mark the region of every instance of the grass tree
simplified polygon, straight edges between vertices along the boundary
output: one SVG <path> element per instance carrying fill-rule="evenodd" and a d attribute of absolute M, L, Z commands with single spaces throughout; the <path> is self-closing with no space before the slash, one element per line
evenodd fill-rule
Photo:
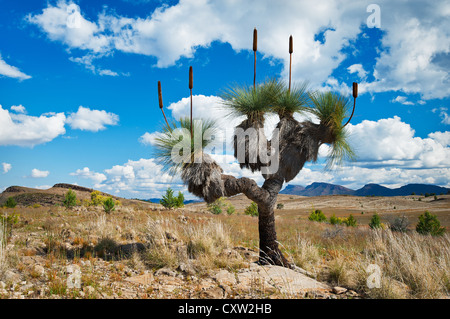
<path fill-rule="evenodd" d="M 284 183 L 294 179 L 306 163 L 317 161 L 319 148 L 323 144 L 328 144 L 330 148 L 327 169 L 345 160 L 354 158 L 354 154 L 347 142 L 347 133 L 343 121 L 348 118 L 349 100 L 340 94 L 328 92 L 323 93 L 309 92 L 307 84 L 291 85 L 275 79 L 251 86 L 238 86 L 227 89 L 222 95 L 224 106 L 228 109 L 231 116 L 245 118 L 242 122 L 236 126 L 234 137 L 234 154 L 241 168 L 246 168 L 254 172 L 261 172 L 265 182 L 260 186 L 253 179 L 246 177 L 237 178 L 233 176 L 224 174 L 222 169 L 205 150 L 212 141 L 203 134 L 210 135 L 215 128 L 215 123 L 211 121 L 194 122 L 192 137 L 190 133 L 190 119 L 183 119 L 173 123 L 172 128 L 165 127 L 156 140 L 156 157 L 166 170 L 174 174 L 179 173 L 189 192 L 204 199 L 209 204 L 220 198 L 243 194 L 255 203 L 258 213 L 258 220 L 260 255 L 259 262 L 263 264 L 290 265 L 280 250 L 276 232 L 274 211 L 278 195 Z M 279 121 L 270 140 L 264 133 L 265 118 L 269 113 L 278 115 Z M 296 121 L 295 114 L 302 114 L 303 121 Z M 355 99 L 357 95 L 355 83 L 353 95 Z M 179 158 L 189 159 L 180 163 Z M 293 50 L 290 45 L 289 54 Z"/>

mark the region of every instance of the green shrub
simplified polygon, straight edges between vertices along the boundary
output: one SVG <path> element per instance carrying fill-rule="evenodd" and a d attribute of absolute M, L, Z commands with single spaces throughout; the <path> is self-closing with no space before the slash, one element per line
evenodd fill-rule
<path fill-rule="evenodd" d="M 370 221 L 369 226 L 371 229 L 375 229 L 380 228 L 382 227 L 381 222 L 380 216 L 376 213 L 372 216 L 372 217 Z"/>
<path fill-rule="evenodd" d="M 165 196 L 164 194 L 161 200 L 160 199 L 160 204 L 164 206 L 166 208 L 176 208 L 183 207 L 184 205 L 184 195 L 180 192 L 179 192 L 177 197 L 174 196 L 174 192 L 171 188 L 167 188 Z"/>
<path fill-rule="evenodd" d="M 437 216 L 430 213 L 430 212 L 426 211 L 425 213 L 419 216 L 419 221 L 416 227 L 416 231 L 421 234 L 425 235 L 429 234 L 435 236 L 439 236 L 444 234 L 445 230 L 445 228 L 441 226 L 440 222 L 437 218 Z"/>
<path fill-rule="evenodd" d="M 312 211 L 308 218 L 310 221 L 325 222 L 327 219 L 323 212 L 320 210 L 316 210 Z"/>
<path fill-rule="evenodd" d="M 357 221 L 353 216 L 351 213 L 348 218 L 347 216 L 346 220 L 345 218 L 343 221 L 344 224 L 349 227 L 356 227 L 357 225 Z"/>
<path fill-rule="evenodd" d="M 226 207 L 225 199 L 222 197 L 220 198 L 219 198 L 215 201 L 207 206 L 209 211 L 213 214 L 217 215 L 221 214 Z"/>
<path fill-rule="evenodd" d="M 184 199 L 185 201 L 184 194 L 180 191 L 179 190 L 178 195 L 176 199 L 176 207 L 179 208 L 184 207 Z"/>
<path fill-rule="evenodd" d="M 234 206 L 230 204 L 227 208 L 227 214 L 229 215 L 233 215 L 235 212 L 235 208 Z"/>
<path fill-rule="evenodd" d="M 8 208 L 15 208 L 17 204 L 17 203 L 13 197 L 9 197 L 5 203 L 5 205 L 4 206 Z"/>
<path fill-rule="evenodd" d="M 249 215 L 255 217 L 259 216 L 258 207 L 258 205 L 254 202 L 253 202 L 245 209 L 244 214 Z"/>
<path fill-rule="evenodd" d="M 107 199 L 106 197 L 101 195 L 100 191 L 94 191 L 92 192 L 91 193 L 91 200 L 90 205 L 97 206 L 103 205 L 104 201 Z"/>
<path fill-rule="evenodd" d="M 339 225 L 343 223 L 343 219 L 341 218 L 336 217 L 334 213 L 332 216 L 330 216 L 329 220 L 330 224 L 335 225 Z"/>
<path fill-rule="evenodd" d="M 63 205 L 67 208 L 71 208 L 77 205 L 77 200 L 76 193 L 70 189 L 69 189 L 65 196 L 65 198 L 63 202 Z"/>
<path fill-rule="evenodd" d="M 283 209 L 284 208 L 284 204 L 282 203 L 278 203 L 276 208 L 279 209 Z"/>
<path fill-rule="evenodd" d="M 108 214 L 115 210 L 115 203 L 112 197 L 108 197 L 103 203 L 103 207 L 106 213 Z"/>

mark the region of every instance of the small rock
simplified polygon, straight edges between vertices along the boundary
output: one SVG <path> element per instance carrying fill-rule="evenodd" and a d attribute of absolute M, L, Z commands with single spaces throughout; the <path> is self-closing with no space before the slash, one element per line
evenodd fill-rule
<path fill-rule="evenodd" d="M 40 276 L 40 277 L 44 275 L 45 274 L 45 270 L 44 267 L 38 264 L 33 267 L 33 272 Z"/>
<path fill-rule="evenodd" d="M 338 294 L 342 294 L 346 292 L 347 292 L 348 289 L 341 287 L 336 286 L 332 288 L 333 293 L 340 295 Z"/>
<path fill-rule="evenodd" d="M 166 231 L 165 234 L 165 235 L 168 240 L 177 241 L 178 239 L 175 235 L 171 233 Z"/>
<path fill-rule="evenodd" d="M 194 268 L 191 263 L 187 263 L 181 262 L 183 263 L 180 263 L 178 268 L 176 269 L 187 275 L 192 276 L 196 274 L 196 272 Z"/>
<path fill-rule="evenodd" d="M 209 299 L 223 299 L 224 297 L 224 291 L 222 288 L 218 287 L 214 287 L 200 292 L 200 298 Z"/>
<path fill-rule="evenodd" d="M 4 280 L 8 283 L 12 283 L 14 284 L 19 282 L 21 278 L 19 274 L 17 274 L 10 270 L 7 270 L 4 274 Z"/>
<path fill-rule="evenodd" d="M 358 293 L 352 290 L 349 290 L 346 294 L 348 295 L 346 296 L 354 297 L 358 297 L 359 295 Z"/>
<path fill-rule="evenodd" d="M 153 281 L 153 275 L 150 273 L 146 273 L 146 274 L 138 276 L 127 278 L 124 280 L 126 281 L 138 284 L 147 285 L 151 284 Z"/>
<path fill-rule="evenodd" d="M 178 274 L 174 271 L 168 268 L 162 268 L 158 270 L 153 274 L 156 276 L 167 275 L 165 276 L 176 277 L 177 275 Z"/>
<path fill-rule="evenodd" d="M 217 281 L 220 285 L 227 286 L 232 286 L 236 285 L 237 281 L 235 275 L 226 270 L 221 270 L 213 276 L 213 279 Z"/>
<path fill-rule="evenodd" d="M 95 289 L 91 286 L 86 286 L 83 290 L 86 294 L 91 295 L 95 292 Z"/>
<path fill-rule="evenodd" d="M 136 234 L 134 230 L 133 230 L 126 232 L 124 235 L 125 239 L 129 241 L 131 241 L 135 239 L 136 238 Z"/>
<path fill-rule="evenodd" d="M 182 215 L 180 215 L 177 219 L 181 222 L 186 224 L 188 222 L 188 218 L 186 216 Z"/>
<path fill-rule="evenodd" d="M 242 257 L 239 253 L 239 252 L 233 249 L 223 249 L 221 253 L 220 252 L 219 257 L 225 257 L 231 259 L 237 259 L 241 260 L 242 258 Z"/>

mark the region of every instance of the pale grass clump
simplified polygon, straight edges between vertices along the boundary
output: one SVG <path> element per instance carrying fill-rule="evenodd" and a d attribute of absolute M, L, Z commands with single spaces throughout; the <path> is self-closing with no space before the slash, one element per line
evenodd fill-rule
<path fill-rule="evenodd" d="M 222 222 L 215 220 L 211 220 L 204 224 L 189 224 L 184 227 L 184 236 L 187 240 L 187 251 L 189 258 L 196 260 L 197 269 L 202 273 L 217 267 L 222 268 L 229 266 L 231 268 L 239 268 L 239 263 L 235 260 L 231 260 L 224 256 L 221 256 L 221 253 L 224 249 L 232 247 L 232 243 L 230 231 Z"/>
<path fill-rule="evenodd" d="M 118 234 L 117 227 L 119 221 L 115 219 L 115 218 L 111 216 L 107 217 L 103 212 L 99 214 L 95 214 L 96 217 L 91 222 L 90 229 L 93 231 L 94 235 L 97 235 L 102 238 L 109 238 L 116 239 L 120 238 L 120 234 Z"/>
<path fill-rule="evenodd" d="M 185 237 L 189 239 L 188 244 L 188 251 L 194 258 L 201 254 L 212 255 L 217 255 L 225 248 L 230 247 L 232 242 L 229 231 L 221 221 L 210 221 L 205 224 L 201 224 L 195 225 L 191 224 L 184 226 L 184 231 Z"/>
<path fill-rule="evenodd" d="M 294 252 L 292 256 L 294 263 L 300 267 L 306 270 L 312 270 L 317 264 L 321 260 L 319 250 L 316 245 L 313 244 L 311 240 L 300 235 L 298 235 L 297 238 L 296 245 L 294 248 Z"/>
<path fill-rule="evenodd" d="M 359 265 L 360 273 L 365 271 L 370 263 L 380 266 L 382 278 L 381 284 L 381 290 L 376 288 L 365 289 L 369 296 L 378 297 L 391 297 L 437 298 L 448 297 L 450 290 L 449 280 L 450 276 L 450 239 L 448 235 L 440 237 L 424 236 L 414 232 L 408 233 L 399 233 L 388 230 L 374 230 L 368 239 L 365 255 Z M 367 274 L 362 276 L 367 278 Z"/>
<path fill-rule="evenodd" d="M 171 268 L 176 266 L 178 261 L 176 250 L 174 250 L 171 241 L 179 237 L 175 225 L 175 221 L 167 218 L 159 217 L 161 218 L 148 218 L 146 233 L 147 235 L 147 240 L 149 244 L 144 254 L 144 262 L 148 268 L 162 268 L 167 267 Z"/>

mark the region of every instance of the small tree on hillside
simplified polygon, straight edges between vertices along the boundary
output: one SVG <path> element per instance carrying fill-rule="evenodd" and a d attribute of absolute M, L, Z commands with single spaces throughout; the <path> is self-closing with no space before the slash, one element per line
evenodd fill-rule
<path fill-rule="evenodd" d="M 77 205 L 77 197 L 75 192 L 70 189 L 69 189 L 65 196 L 65 198 L 63 202 L 63 205 L 67 208 L 71 208 Z"/>
<path fill-rule="evenodd" d="M 160 199 L 160 204 L 164 206 L 166 208 L 179 208 L 184 206 L 184 196 L 182 192 L 179 192 L 177 197 L 174 196 L 174 192 L 171 188 L 167 188 L 165 196 L 164 194 L 161 200 Z"/>
<path fill-rule="evenodd" d="M 115 202 L 112 197 L 108 197 L 108 198 L 104 200 L 103 205 L 104 211 L 108 214 L 115 210 Z"/>
<path fill-rule="evenodd" d="M 369 226 L 371 229 L 375 229 L 380 228 L 382 227 L 381 222 L 380 216 L 376 213 L 372 216 L 372 217 L 370 221 Z"/>
<path fill-rule="evenodd" d="M 8 208 L 15 208 L 17 204 L 17 203 L 13 197 L 8 197 L 7 201 L 6 201 L 4 206 Z"/>
<path fill-rule="evenodd" d="M 437 218 L 437 216 L 430 213 L 430 212 L 426 211 L 425 213 L 419 216 L 419 221 L 416 227 L 416 231 L 421 234 L 425 235 L 429 234 L 435 236 L 439 236 L 444 234 L 445 230 L 445 228 L 441 226 L 440 222 Z"/>

